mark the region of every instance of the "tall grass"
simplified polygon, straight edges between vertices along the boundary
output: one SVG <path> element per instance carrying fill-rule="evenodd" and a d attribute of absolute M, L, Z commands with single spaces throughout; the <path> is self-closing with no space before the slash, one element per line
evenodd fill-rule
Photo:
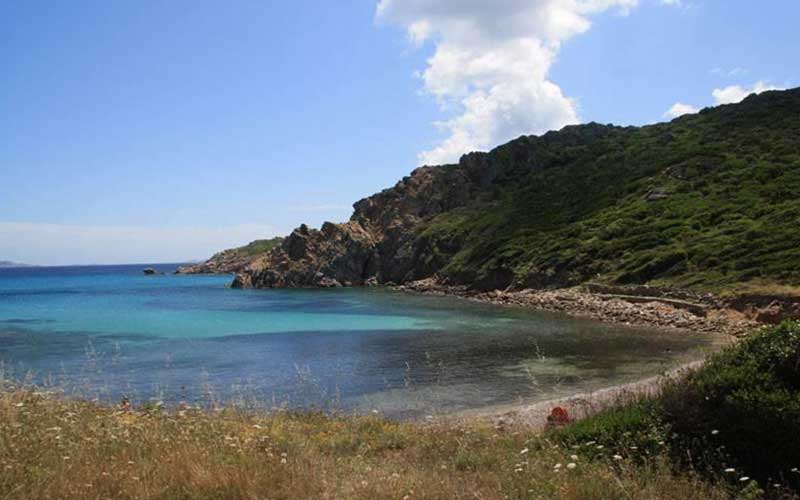
<path fill-rule="evenodd" d="M 529 428 L 498 429 L 478 424 L 390 422 L 377 416 L 344 416 L 335 418 L 318 413 L 297 414 L 282 412 L 270 414 L 232 410 L 209 412 L 185 407 L 168 412 L 153 408 L 132 411 L 38 393 L 34 390 L 8 387 L 0 395 L 0 498 L 103 499 L 107 498 L 138 499 L 352 498 L 357 499 L 396 498 L 564 498 L 627 498 L 722 499 L 731 496 L 731 488 L 706 482 L 691 474 L 675 474 L 666 455 L 655 454 L 641 461 L 592 456 L 552 443 Z"/>

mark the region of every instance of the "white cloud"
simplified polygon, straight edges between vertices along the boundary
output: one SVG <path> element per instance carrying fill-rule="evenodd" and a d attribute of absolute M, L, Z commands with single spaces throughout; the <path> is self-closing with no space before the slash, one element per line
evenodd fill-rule
<path fill-rule="evenodd" d="M 438 146 L 419 155 L 421 163 L 434 164 L 456 161 L 461 154 L 505 142 L 523 134 L 540 133 L 580 121 L 576 106 L 548 76 L 562 44 L 572 37 L 589 30 L 591 16 L 614 8 L 623 15 L 638 4 L 638 0 L 381 0 L 377 8 L 377 18 L 404 26 L 410 42 L 416 46 L 432 41 L 436 48 L 420 76 L 426 91 L 436 97 L 443 110 L 459 109 L 457 116 L 437 123 L 438 127 L 449 135 Z"/>
<path fill-rule="evenodd" d="M 686 114 L 692 114 L 696 113 L 700 110 L 691 105 L 679 102 L 677 102 L 666 112 L 665 112 L 663 116 L 668 119 L 673 119 Z"/>
<path fill-rule="evenodd" d="M 679 7 L 682 6 L 682 0 L 659 0 L 661 5 L 671 6 L 675 6 Z"/>
<path fill-rule="evenodd" d="M 733 85 L 722 88 L 715 89 L 712 94 L 717 105 L 726 104 L 738 103 L 751 94 L 757 94 L 771 90 L 784 90 L 783 88 L 770 85 L 763 81 L 759 81 L 751 87 L 747 88 L 737 85 Z"/>
<path fill-rule="evenodd" d="M 250 224 L 222 227 L 166 227 L 156 228 L 132 226 L 89 226 L 34 223 L 0 222 L 0 260 L 8 260 L 30 264 L 51 265 L 139 263 L 156 262 L 179 262 L 191 259 L 203 259 L 222 249 L 242 245 L 256 239 L 271 237 L 279 234 L 274 227 Z"/>

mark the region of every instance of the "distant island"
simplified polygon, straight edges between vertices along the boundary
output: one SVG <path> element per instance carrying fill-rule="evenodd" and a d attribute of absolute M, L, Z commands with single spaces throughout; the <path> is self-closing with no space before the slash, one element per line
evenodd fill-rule
<path fill-rule="evenodd" d="M 27 264 L 18 263 L 10 261 L 0 260 L 0 268 L 14 268 L 33 267 L 35 267 Z"/>

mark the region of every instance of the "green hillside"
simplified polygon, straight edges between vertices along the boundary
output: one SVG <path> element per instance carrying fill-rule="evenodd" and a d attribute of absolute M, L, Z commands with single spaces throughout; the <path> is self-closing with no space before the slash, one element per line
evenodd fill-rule
<path fill-rule="evenodd" d="M 740 104 L 717 107 L 667 123 L 639 128 L 590 125 L 571 127 L 539 137 L 522 137 L 475 159 L 497 175 L 489 188 L 472 204 L 439 214 L 418 229 L 430 260 L 446 263 L 438 274 L 450 281 L 492 288 L 512 281 L 521 286 L 541 287 L 574 284 L 590 280 L 624 284 L 643 283 L 722 290 L 744 281 L 800 285 L 800 89 L 751 96 Z"/>

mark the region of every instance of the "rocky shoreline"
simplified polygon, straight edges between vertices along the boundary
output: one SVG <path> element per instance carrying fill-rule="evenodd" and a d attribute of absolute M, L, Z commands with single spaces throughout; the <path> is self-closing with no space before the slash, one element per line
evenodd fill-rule
<path fill-rule="evenodd" d="M 696 296 L 694 301 L 668 296 L 656 296 L 657 292 L 663 294 L 663 290 L 651 288 L 652 295 L 636 294 L 628 288 L 629 294 L 601 293 L 590 286 L 584 286 L 551 290 L 534 290 L 473 292 L 464 287 L 443 285 L 432 279 L 391 287 L 396 290 L 412 293 L 443 296 L 455 296 L 478 302 L 529 308 L 543 311 L 556 312 L 620 324 L 724 334 L 736 337 L 742 336 L 771 321 L 766 321 L 762 310 L 742 311 L 726 306 L 724 302 L 711 295 Z"/>

